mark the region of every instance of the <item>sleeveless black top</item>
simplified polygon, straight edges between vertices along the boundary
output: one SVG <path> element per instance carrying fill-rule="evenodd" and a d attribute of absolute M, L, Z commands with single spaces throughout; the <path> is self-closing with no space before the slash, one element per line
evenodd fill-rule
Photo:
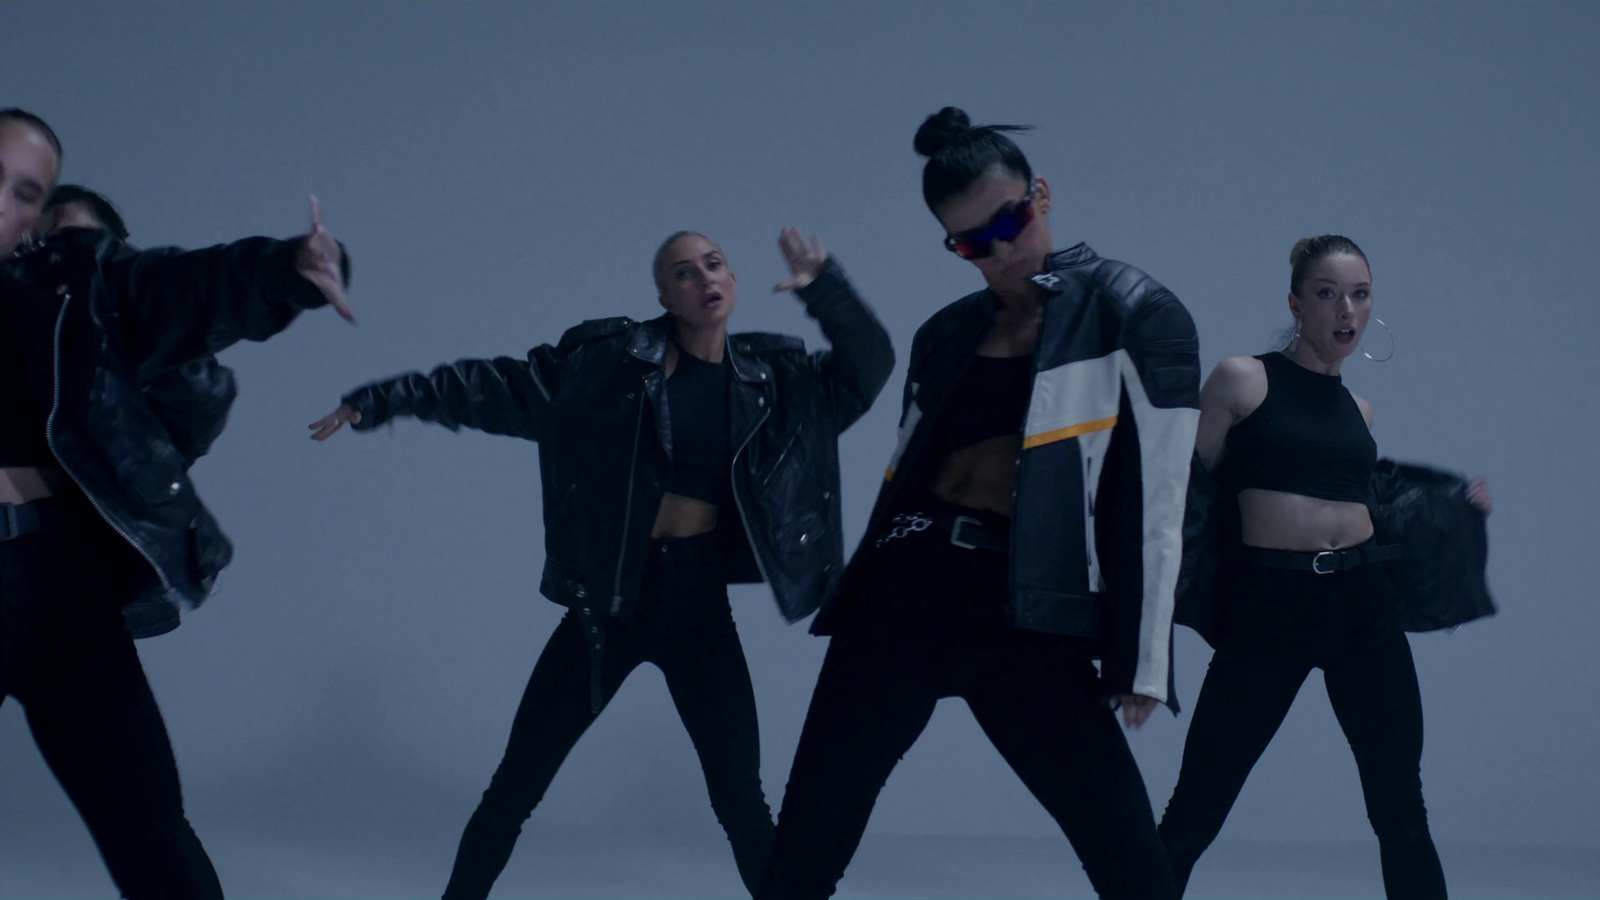
<path fill-rule="evenodd" d="M 1365 502 L 1370 490 L 1369 481 L 1376 464 L 1376 445 L 1357 404 L 1338 376 L 1314 372 L 1292 361 L 1278 351 L 1257 356 L 1265 367 L 1268 384 L 1267 397 L 1253 413 L 1227 431 L 1223 479 L 1234 493 L 1251 487 L 1335 501 Z"/>
<path fill-rule="evenodd" d="M 20 352 L 21 325 L 6 307 L 4 298 L 0 296 L 0 467 L 31 467 L 52 468 L 57 465 L 48 445 L 46 435 L 47 415 L 36 404 Z"/>
<path fill-rule="evenodd" d="M 1031 390 L 1034 356 L 1026 355 L 1011 357 L 975 356 L 952 387 L 930 435 L 929 459 L 941 459 L 956 451 L 994 437 L 1021 434 L 1025 422 Z"/>
<path fill-rule="evenodd" d="M 666 491 L 706 502 L 722 508 L 731 508 L 732 456 L 728 406 L 731 371 L 728 363 L 714 364 L 700 359 L 680 349 L 676 366 L 666 382 L 666 388 L 672 440 L 672 464 L 664 485 Z"/>

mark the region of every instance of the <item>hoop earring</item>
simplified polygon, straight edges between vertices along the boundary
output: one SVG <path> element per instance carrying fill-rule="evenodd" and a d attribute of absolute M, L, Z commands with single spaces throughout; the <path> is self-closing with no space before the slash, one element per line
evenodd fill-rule
<path fill-rule="evenodd" d="M 1295 328 L 1292 336 L 1289 342 L 1285 352 L 1292 353 L 1297 347 L 1301 334 L 1301 323 L 1298 317 L 1295 321 Z"/>
<path fill-rule="evenodd" d="M 1370 360 L 1378 362 L 1386 362 L 1394 356 L 1395 352 L 1395 344 L 1393 332 L 1380 318 L 1372 317 L 1374 321 L 1383 326 L 1389 337 L 1390 347 L 1388 354 L 1382 357 L 1374 357 L 1364 349 L 1362 351 L 1363 355 Z"/>

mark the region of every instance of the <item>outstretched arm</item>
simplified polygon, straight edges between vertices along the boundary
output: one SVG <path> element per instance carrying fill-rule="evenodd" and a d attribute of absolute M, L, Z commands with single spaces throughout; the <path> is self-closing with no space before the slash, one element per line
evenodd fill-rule
<path fill-rule="evenodd" d="M 313 439 L 324 441 L 348 423 L 357 430 L 371 430 L 397 417 L 409 416 L 457 430 L 463 427 L 532 440 L 541 440 L 549 418 L 550 392 L 549 378 L 539 365 L 550 349 L 544 346 L 531 351 L 526 361 L 504 356 L 487 360 L 465 360 L 437 367 L 428 373 L 414 372 L 364 386 L 346 395 L 333 413 L 311 425 Z"/>
<path fill-rule="evenodd" d="M 348 320 L 355 321 L 343 291 L 348 281 L 348 259 L 322 222 L 315 198 L 311 201 L 312 229 L 302 238 L 286 241 L 257 237 L 195 251 L 119 249 L 104 260 L 100 270 L 124 320 L 123 332 L 133 363 L 143 371 L 161 370 L 209 356 L 240 340 L 263 341 L 286 328 L 301 311 L 331 304 Z"/>

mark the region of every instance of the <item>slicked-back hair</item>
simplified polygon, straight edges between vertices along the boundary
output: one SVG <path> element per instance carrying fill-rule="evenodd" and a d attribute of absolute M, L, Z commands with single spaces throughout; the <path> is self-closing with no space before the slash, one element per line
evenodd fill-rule
<path fill-rule="evenodd" d="M 683 239 L 691 237 L 698 237 L 714 244 L 716 243 L 701 233 L 689 230 L 680 230 L 672 234 L 662 242 L 654 256 L 652 264 L 652 275 L 659 294 L 665 295 L 667 288 L 665 275 L 663 268 L 667 256 L 674 244 Z"/>
<path fill-rule="evenodd" d="M 123 218 L 110 201 L 103 195 L 79 185 L 63 184 L 56 187 L 43 207 L 43 214 L 49 215 L 70 205 L 78 204 L 87 207 L 90 213 L 105 230 L 111 233 L 120 241 L 126 241 L 130 235 Z"/>
<path fill-rule="evenodd" d="M 945 203 L 969 189 L 980 178 L 998 166 L 1011 173 L 1026 183 L 1031 183 L 1033 176 L 1031 166 L 1019 147 L 1006 134 L 1030 130 L 1028 126 L 1004 125 L 971 126 L 967 113 L 955 107 L 945 107 L 925 120 L 914 137 L 914 150 L 927 158 L 922 177 L 923 196 L 928 207 L 936 216 Z"/>

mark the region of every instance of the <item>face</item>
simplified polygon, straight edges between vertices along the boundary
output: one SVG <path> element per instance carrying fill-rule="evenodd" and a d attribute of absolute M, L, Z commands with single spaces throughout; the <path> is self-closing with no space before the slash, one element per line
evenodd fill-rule
<path fill-rule="evenodd" d="M 47 217 L 48 221 L 41 223 L 40 230 L 52 233 L 63 228 L 76 227 L 109 231 L 107 224 L 100 220 L 87 205 L 80 203 L 71 203 L 57 208 Z"/>
<path fill-rule="evenodd" d="M 1319 359 L 1332 360 L 1350 356 L 1358 347 L 1370 316 L 1372 299 L 1369 268 L 1361 257 L 1351 254 L 1332 254 L 1319 260 L 1311 266 L 1299 291 L 1306 296 L 1289 295 L 1289 306 L 1299 325 L 1300 341 L 1308 344 Z"/>
<path fill-rule="evenodd" d="M 725 324 L 732 312 L 736 301 L 736 278 L 729 268 L 721 248 L 704 237 L 689 236 L 677 240 L 663 257 L 661 276 L 665 286 L 659 297 L 661 305 L 685 327 L 700 329 Z"/>
<path fill-rule="evenodd" d="M 0 122 L 0 258 L 7 257 L 36 226 L 42 207 L 57 179 L 58 158 L 42 134 L 26 124 L 13 121 Z"/>
<path fill-rule="evenodd" d="M 1027 282 L 1028 277 L 1040 271 L 1053 247 L 1046 217 L 1051 206 L 1049 186 L 1043 178 L 1035 178 L 1031 204 L 1034 215 L 1012 240 L 993 240 L 989 255 L 970 260 L 983 274 L 992 289 L 1014 289 Z M 996 223 L 996 215 L 1015 211 L 1028 194 L 1028 183 L 1003 167 L 997 165 L 961 194 L 948 201 L 937 210 L 937 217 L 950 236 L 958 236 Z"/>

